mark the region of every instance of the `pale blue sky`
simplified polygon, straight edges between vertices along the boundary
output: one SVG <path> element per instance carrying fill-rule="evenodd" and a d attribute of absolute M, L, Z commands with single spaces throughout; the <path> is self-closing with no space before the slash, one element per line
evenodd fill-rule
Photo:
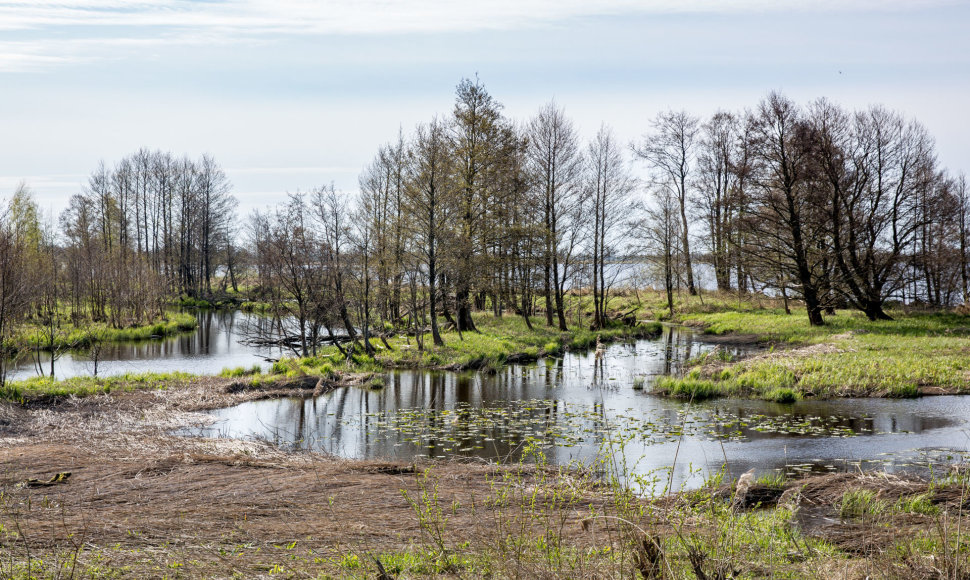
<path fill-rule="evenodd" d="M 965 104 L 970 81 L 970 6 L 966 2 L 709 0 L 504 0 L 472 3 L 449 0 L 279 0 L 130 2 L 118 0 L 0 1 L 0 194 L 9 194 L 21 179 L 29 181 L 43 207 L 59 211 L 102 159 L 110 164 L 143 146 L 197 156 L 208 151 L 226 168 L 245 213 L 293 191 L 328 183 L 353 191 L 359 170 L 368 163 L 379 145 L 437 113 L 448 114 L 459 79 L 477 74 L 512 118 L 523 120 L 553 97 L 589 136 L 606 121 L 625 142 L 640 136 L 660 109 L 685 108 L 698 114 L 753 105 L 770 90 L 781 90 L 801 103 L 823 95 L 852 108 L 878 102 L 920 119 L 937 139 L 941 162 L 955 172 L 970 170 L 970 117 Z"/>

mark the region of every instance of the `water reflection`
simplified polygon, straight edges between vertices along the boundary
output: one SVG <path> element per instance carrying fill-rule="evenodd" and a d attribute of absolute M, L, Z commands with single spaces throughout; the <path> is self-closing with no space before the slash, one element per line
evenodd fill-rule
<path fill-rule="evenodd" d="M 799 402 L 791 405 L 741 400 L 720 400 L 693 406 L 648 395 L 651 380 L 658 375 L 680 372 L 685 360 L 714 349 L 686 329 L 667 328 L 660 338 L 610 346 L 600 360 L 592 353 L 575 353 L 529 365 L 510 365 L 493 374 L 410 371 L 389 372 L 384 390 L 343 389 L 311 399 L 284 399 L 259 401 L 215 412 L 216 423 L 193 434 L 265 438 L 287 447 L 313 449 L 351 458 L 463 457 L 484 460 L 518 461 L 529 446 L 539 446 L 551 462 L 562 464 L 611 456 L 631 472 L 642 474 L 669 467 L 676 452 L 675 481 L 693 485 L 726 463 L 733 474 L 755 467 L 759 471 L 805 466 L 816 467 L 863 464 L 902 469 L 922 457 L 925 449 L 966 450 L 966 417 L 970 416 L 970 398 L 940 397 L 911 400 L 867 399 Z M 646 393 L 633 390 L 632 383 L 639 375 L 646 378 Z"/>
<path fill-rule="evenodd" d="M 264 363 L 266 358 L 279 356 L 279 349 L 247 345 L 242 340 L 242 332 L 247 324 L 266 324 L 265 319 L 238 311 L 207 310 L 196 313 L 197 325 L 195 330 L 171 338 L 103 345 L 98 364 L 98 375 L 115 375 L 130 372 L 171 372 L 178 371 L 196 374 L 214 374 L 227 367 L 246 366 Z M 68 351 L 55 360 L 55 375 L 59 378 L 92 375 L 94 371 L 94 362 L 86 351 Z M 50 366 L 50 353 L 41 352 L 32 359 L 21 360 L 11 370 L 9 377 L 15 380 L 37 375 L 37 363 L 48 373 Z"/>

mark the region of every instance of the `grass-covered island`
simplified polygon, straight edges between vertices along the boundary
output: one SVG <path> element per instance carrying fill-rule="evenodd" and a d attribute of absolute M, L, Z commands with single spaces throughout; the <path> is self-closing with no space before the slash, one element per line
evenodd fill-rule
<path fill-rule="evenodd" d="M 842 310 L 827 318 L 825 326 L 810 326 L 805 313 L 785 314 L 782 309 L 752 309 L 744 310 L 687 313 L 682 318 L 683 322 L 700 328 L 714 340 L 758 342 L 766 347 L 766 352 L 738 361 L 732 361 L 721 352 L 700 361 L 684 376 L 661 378 L 655 386 L 656 393 L 694 400 L 720 396 L 752 397 L 785 402 L 803 398 L 862 397 L 912 397 L 924 394 L 952 394 L 970 392 L 970 317 L 948 312 L 890 311 L 893 320 L 870 321 L 858 311 Z"/>
<path fill-rule="evenodd" d="M 149 320 L 122 326 L 113 326 L 104 322 L 94 322 L 87 320 L 76 324 L 68 321 L 66 316 L 54 326 L 42 320 L 31 319 L 19 327 L 6 342 L 5 346 L 9 349 L 17 350 L 28 349 L 53 350 L 74 349 L 87 349 L 96 344 L 116 343 L 163 338 L 194 330 L 197 324 L 196 318 L 191 313 L 170 311 Z"/>

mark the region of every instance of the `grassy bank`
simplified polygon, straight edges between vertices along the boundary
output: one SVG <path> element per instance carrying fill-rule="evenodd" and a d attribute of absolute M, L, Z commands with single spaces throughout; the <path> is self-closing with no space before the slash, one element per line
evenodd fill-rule
<path fill-rule="evenodd" d="M 834 316 L 826 317 L 826 326 L 811 327 L 803 311 L 788 316 L 781 310 L 758 310 L 684 314 L 684 322 L 701 327 L 708 334 L 730 340 L 731 335 L 755 335 L 769 347 L 767 353 L 733 363 L 716 359 L 705 360 L 683 377 L 668 377 L 657 381 L 656 391 L 661 394 L 688 399 L 730 396 L 752 397 L 787 402 L 803 398 L 822 398 L 864 396 L 889 397 L 910 397 L 932 393 L 968 393 L 970 387 L 970 318 L 955 314 L 890 312 L 896 320 L 872 322 L 856 311 L 840 311 Z"/>
<path fill-rule="evenodd" d="M 194 330 L 197 324 L 195 317 L 191 314 L 171 312 L 153 323 L 125 328 L 114 328 L 102 323 L 89 323 L 79 327 L 71 324 L 63 324 L 54 335 L 54 349 L 88 348 L 95 342 L 106 343 L 145 340 L 175 335 L 184 332 Z M 50 340 L 43 329 L 33 324 L 28 324 L 21 328 L 10 342 L 12 347 L 19 349 L 25 348 L 34 349 L 50 349 Z"/>
<path fill-rule="evenodd" d="M 127 373 L 122 375 L 102 377 L 93 377 L 87 376 L 56 380 L 46 377 L 35 377 L 19 381 L 9 381 L 0 391 L 0 399 L 21 404 L 44 402 L 72 396 L 79 397 L 115 392 L 127 392 L 147 388 L 165 389 L 193 378 L 191 374 L 175 372 L 176 373 Z"/>
<path fill-rule="evenodd" d="M 387 339 L 390 349 L 386 348 L 379 339 L 371 339 L 376 352 L 373 356 L 363 355 L 358 348 L 351 361 L 346 360 L 335 347 L 329 346 L 318 349 L 318 355 L 293 362 L 282 361 L 275 366 L 281 371 L 323 374 L 331 370 L 378 371 L 394 368 L 420 368 L 458 370 L 477 369 L 495 369 L 509 362 L 529 362 L 544 356 L 557 356 L 568 350 L 583 350 L 594 348 L 598 341 L 605 343 L 659 335 L 661 328 L 660 323 L 642 323 L 634 327 L 620 325 L 597 331 L 579 329 L 561 332 L 536 321 L 531 331 L 521 318 L 508 316 L 499 318 L 479 313 L 474 316 L 478 332 L 464 332 L 461 337 L 455 330 L 442 331 L 441 336 L 445 344 L 441 347 L 434 347 L 429 333 L 425 336 L 424 351 L 419 350 L 415 337 L 403 334 L 394 335 Z M 242 372 L 247 369 L 237 369 L 230 372 Z"/>

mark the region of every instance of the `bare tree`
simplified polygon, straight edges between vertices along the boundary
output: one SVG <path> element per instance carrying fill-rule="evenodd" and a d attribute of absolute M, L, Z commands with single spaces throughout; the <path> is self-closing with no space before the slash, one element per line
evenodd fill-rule
<path fill-rule="evenodd" d="M 555 310 L 560 330 L 567 329 L 564 308 L 564 289 L 561 282 L 560 259 L 565 241 L 565 232 L 569 229 L 568 218 L 573 214 L 578 203 L 582 165 L 578 136 L 572 123 L 553 101 L 543 106 L 530 122 L 528 128 L 528 155 L 530 170 L 538 190 L 542 192 L 542 209 L 545 247 L 543 269 L 544 293 L 547 325 L 552 325 Z"/>
<path fill-rule="evenodd" d="M 968 236 L 970 236 L 970 193 L 968 189 L 965 175 L 961 173 L 955 182 L 955 194 L 958 205 L 959 229 L 960 273 L 961 281 L 962 299 L 964 304 L 970 303 L 970 272 L 968 272 L 968 259 L 967 255 L 968 245 Z"/>
<path fill-rule="evenodd" d="M 862 311 L 872 320 L 890 318 L 882 308 L 887 297 L 902 289 L 907 282 L 901 271 L 904 253 L 919 232 L 926 214 L 920 211 L 920 194 L 932 187 L 936 174 L 932 142 L 923 127 L 881 107 L 871 107 L 851 118 L 839 108 L 823 99 L 812 105 L 810 118 L 813 128 L 811 144 L 830 199 L 833 255 L 841 277 L 841 288 L 851 304 Z"/>
<path fill-rule="evenodd" d="M 636 224 L 633 233 L 635 238 L 641 241 L 643 250 L 656 268 L 665 292 L 669 316 L 674 317 L 674 283 L 680 233 L 679 206 L 676 187 L 667 182 L 661 182 L 654 185 L 652 203 L 643 208 L 645 217 Z"/>
<path fill-rule="evenodd" d="M 435 346 L 444 346 L 437 323 L 439 246 L 447 216 L 446 210 L 449 193 L 453 187 L 452 178 L 453 162 L 448 145 L 446 129 L 442 122 L 436 119 L 429 124 L 419 126 L 409 152 L 408 181 L 405 204 L 409 221 L 413 225 L 416 250 L 425 268 L 432 337 Z M 415 291 L 412 275 L 412 296 Z M 417 300 L 412 298 L 414 308 Z"/>
<path fill-rule="evenodd" d="M 753 167 L 752 178 L 751 213 L 746 216 L 746 224 L 752 235 L 752 249 L 767 270 L 775 272 L 787 270 L 799 286 L 811 325 L 823 325 L 819 280 L 824 270 L 820 265 L 826 254 L 827 230 L 824 213 L 825 202 L 810 181 L 810 149 L 808 145 L 809 128 L 799 108 L 791 101 L 777 93 L 771 93 L 748 118 L 751 128 Z"/>
<path fill-rule="evenodd" d="M 481 268 L 475 262 L 483 256 L 484 223 L 489 201 L 495 194 L 500 160 L 498 153 L 500 135 L 505 122 L 501 115 L 501 106 L 488 93 L 477 77 L 474 82 L 464 78 L 457 87 L 456 100 L 450 134 L 454 194 L 453 198 L 455 227 L 449 252 L 452 256 L 458 331 L 476 330 L 471 314 L 470 294 L 480 275 Z"/>
<path fill-rule="evenodd" d="M 700 215 L 707 227 L 706 239 L 718 290 L 727 291 L 731 290 L 731 261 L 732 237 L 735 233 L 741 188 L 743 184 L 743 151 L 739 153 L 739 122 L 737 116 L 729 112 L 719 111 L 701 126 L 698 148 L 697 168 L 695 181 L 697 194 L 696 203 Z"/>
<path fill-rule="evenodd" d="M 31 305 L 33 287 L 27 274 L 28 270 L 27 249 L 17 231 L 16 225 L 11 219 L 11 213 L 9 205 L 0 216 L 0 355 L 0 388 L 5 386 L 11 358 L 14 353 L 11 344 L 11 340 L 18 325 L 27 315 Z"/>
<path fill-rule="evenodd" d="M 681 221 L 680 228 L 680 238 L 681 249 L 684 257 L 688 291 L 692 295 L 697 295 L 697 290 L 694 282 L 689 235 L 689 221 L 687 213 L 689 198 L 688 187 L 691 181 L 691 173 L 698 133 L 699 119 L 683 111 L 667 111 L 659 114 L 653 122 L 653 131 L 645 136 L 641 145 L 633 147 L 635 154 L 641 158 L 675 188 Z"/>
<path fill-rule="evenodd" d="M 628 173 L 622 153 L 610 128 L 602 126 L 589 146 L 587 156 L 587 193 L 592 200 L 593 209 L 592 256 L 592 279 L 594 303 L 594 324 L 598 329 L 607 326 L 606 310 L 612 278 L 607 277 L 606 262 L 617 255 L 618 230 L 629 217 L 630 197 L 636 182 Z"/>

